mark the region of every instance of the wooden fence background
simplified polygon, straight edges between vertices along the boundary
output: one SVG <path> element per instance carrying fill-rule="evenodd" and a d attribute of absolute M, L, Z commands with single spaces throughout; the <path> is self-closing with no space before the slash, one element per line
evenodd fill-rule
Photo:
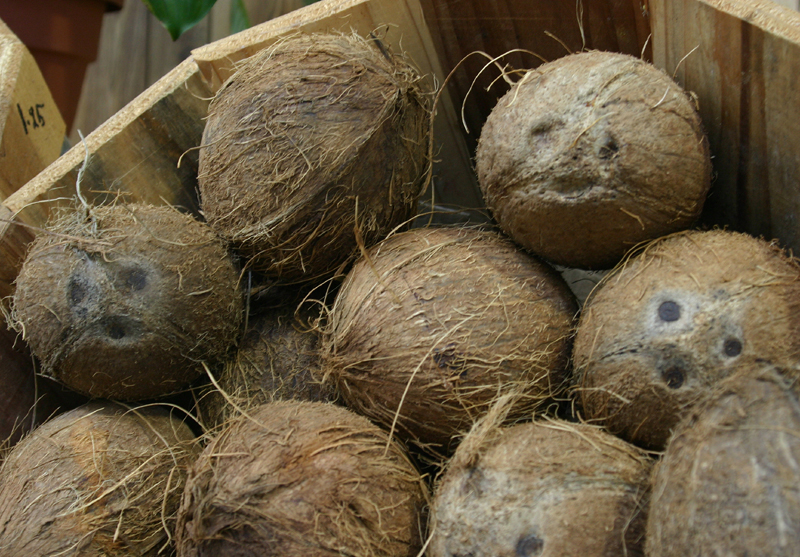
<path fill-rule="evenodd" d="M 146 8 L 142 0 L 126 0 L 122 10 L 105 14 L 97 60 L 88 67 L 74 124 L 69 133 L 69 140 L 73 145 L 80 140 L 79 131 L 85 136 L 113 115 L 139 94 L 188 57 L 193 49 L 226 36 L 230 33 L 230 9 L 232 0 L 219 0 L 206 18 L 174 42 L 165 28 Z M 257 24 L 304 6 L 303 0 L 244 0 L 252 25 Z"/>

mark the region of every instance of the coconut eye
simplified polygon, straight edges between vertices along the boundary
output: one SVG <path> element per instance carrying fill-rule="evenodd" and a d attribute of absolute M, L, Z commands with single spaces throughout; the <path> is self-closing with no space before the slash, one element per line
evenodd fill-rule
<path fill-rule="evenodd" d="M 723 347 L 723 351 L 725 355 L 732 358 L 737 356 L 741 353 L 742 349 L 742 343 L 738 339 L 732 338 L 728 338 L 724 343 Z"/>
<path fill-rule="evenodd" d="M 544 541 L 536 535 L 530 534 L 519 539 L 517 543 L 515 553 L 516 557 L 533 557 L 541 554 L 544 546 Z"/>
<path fill-rule="evenodd" d="M 609 134 L 606 134 L 599 143 L 598 148 L 598 156 L 602 159 L 610 159 L 619 152 L 620 147 L 614 137 Z"/>
<path fill-rule="evenodd" d="M 118 275 L 118 280 L 123 288 L 129 291 L 138 291 L 142 290 L 147 286 L 149 278 L 147 270 L 138 266 L 133 266 L 120 271 Z"/>
<path fill-rule="evenodd" d="M 662 302 L 658 309 L 658 316 L 662 321 L 669 322 L 677 321 L 680 317 L 681 312 L 679 304 L 670 300 Z"/>
<path fill-rule="evenodd" d="M 672 389 L 677 389 L 681 387 L 685 380 L 685 374 L 683 369 L 674 365 L 667 368 L 661 372 L 662 380 Z"/>
<path fill-rule="evenodd" d="M 69 282 L 68 289 L 68 293 L 67 293 L 69 302 L 71 306 L 79 305 L 85 298 L 87 294 L 87 286 L 79 279 L 75 277 L 72 277 Z"/>

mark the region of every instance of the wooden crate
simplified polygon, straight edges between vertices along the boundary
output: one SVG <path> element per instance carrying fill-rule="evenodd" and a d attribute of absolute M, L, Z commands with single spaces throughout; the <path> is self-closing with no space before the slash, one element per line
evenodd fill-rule
<path fill-rule="evenodd" d="M 405 51 L 426 75 L 432 89 L 446 83 L 435 121 L 436 157 L 434 187 L 436 202 L 474 212 L 484 209 L 473 169 L 474 148 L 483 122 L 503 90 L 501 81 L 486 91 L 498 74 L 491 66 L 478 77 L 487 60 L 473 52 L 482 51 L 493 57 L 508 53 L 501 61 L 521 69 L 583 49 L 613 50 L 646 58 L 676 77 L 679 83 L 696 93 L 714 157 L 715 179 L 703 220 L 779 240 L 788 248 L 800 248 L 800 89 L 800 15 L 769 0 L 587 0 L 557 3 L 550 0 L 508 0 L 500 3 L 477 0 L 324 0 L 192 52 L 190 57 L 3 202 L 0 208 L 0 291 L 4 297 L 13 293 L 13 283 L 29 242 L 46 221 L 52 208 L 73 197 L 79 168 L 87 161 L 80 190 L 97 202 L 121 194 L 125 199 L 177 205 L 197 211 L 196 183 L 197 153 L 209 100 L 240 61 L 284 35 L 296 31 L 348 30 L 379 35 L 392 49 Z"/>

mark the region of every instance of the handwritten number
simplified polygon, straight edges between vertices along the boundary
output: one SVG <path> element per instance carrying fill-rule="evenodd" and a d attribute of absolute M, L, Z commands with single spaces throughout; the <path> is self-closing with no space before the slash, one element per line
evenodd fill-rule
<path fill-rule="evenodd" d="M 17 102 L 17 107 L 21 118 L 23 127 L 26 135 L 28 134 L 28 130 L 27 125 L 23 111 L 19 104 Z"/>
<path fill-rule="evenodd" d="M 29 126 L 34 129 L 45 126 L 45 119 L 40 110 L 45 108 L 45 104 L 39 102 L 33 106 L 29 107 L 27 112 L 31 119 L 27 119 L 23 108 L 17 103 L 18 110 L 22 123 L 25 134 L 28 135 L 29 131 Z"/>

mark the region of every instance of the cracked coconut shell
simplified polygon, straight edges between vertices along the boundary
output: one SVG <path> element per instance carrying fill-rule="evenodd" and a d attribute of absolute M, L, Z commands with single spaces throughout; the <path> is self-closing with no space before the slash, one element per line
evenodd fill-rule
<path fill-rule="evenodd" d="M 800 265 L 775 244 L 741 233 L 713 230 L 683 232 L 656 240 L 605 277 L 585 305 L 577 329 L 574 347 L 575 389 L 585 419 L 600 424 L 633 443 L 657 450 L 663 449 L 673 427 L 695 402 L 733 372 L 740 361 L 757 358 L 787 366 L 800 356 Z"/>
<path fill-rule="evenodd" d="M 223 357 L 236 340 L 243 304 L 238 286 L 238 273 L 226 246 L 206 224 L 167 206 L 119 205 L 93 207 L 88 215 L 78 209 L 66 212 L 32 243 L 16 282 L 13 308 L 15 325 L 42 364 L 43 372 L 75 391 L 97 398 L 140 400 L 174 393 L 204 373 L 199 360 L 215 361 Z"/>
<path fill-rule="evenodd" d="M 179 557 L 262 557 L 268 555 L 291 557 L 333 557 L 345 555 L 364 557 L 417 557 L 421 547 L 425 522 L 423 508 L 427 502 L 427 490 L 419 474 L 400 447 L 375 425 L 345 408 L 322 402 L 278 401 L 263 405 L 229 422 L 228 427 L 210 442 L 193 466 L 179 510 L 176 536 Z"/>
<path fill-rule="evenodd" d="M 336 382 L 344 404 L 388 428 L 394 428 L 403 441 L 435 454 L 449 454 L 457 441 L 500 393 L 523 392 L 511 415 L 515 417 L 526 416 L 553 400 L 565 382 L 576 303 L 564 280 L 548 265 L 526 253 L 501 234 L 464 228 L 413 229 L 393 236 L 373 247 L 352 267 L 335 300 L 323 339 L 326 371 Z"/>
<path fill-rule="evenodd" d="M 249 266 L 271 278 L 299 282 L 327 277 L 358 254 L 358 241 L 371 245 L 414 215 L 428 165 L 427 155 L 430 117 L 420 75 L 403 57 L 389 53 L 379 40 L 368 40 L 353 34 L 319 34 L 286 37 L 244 61 L 211 101 L 200 153 L 198 179 L 202 210 L 211 226 L 249 260 Z"/>
<path fill-rule="evenodd" d="M 5 556 L 68 557 L 156 557 L 168 544 L 170 534 L 165 528 L 172 529 L 188 469 L 199 451 L 190 428 L 167 407 L 130 408 L 106 402 L 91 402 L 49 420 L 16 445 L 0 468 L 0 554 Z"/>
<path fill-rule="evenodd" d="M 708 142 L 692 99 L 666 74 L 647 62 L 624 54 L 592 51 L 562 57 L 527 72 L 498 102 L 484 123 L 476 153 L 476 169 L 485 201 L 500 227 L 523 247 L 556 264 L 583 269 L 606 269 L 614 266 L 635 244 L 688 228 L 699 216 L 711 183 L 711 166 Z"/>

